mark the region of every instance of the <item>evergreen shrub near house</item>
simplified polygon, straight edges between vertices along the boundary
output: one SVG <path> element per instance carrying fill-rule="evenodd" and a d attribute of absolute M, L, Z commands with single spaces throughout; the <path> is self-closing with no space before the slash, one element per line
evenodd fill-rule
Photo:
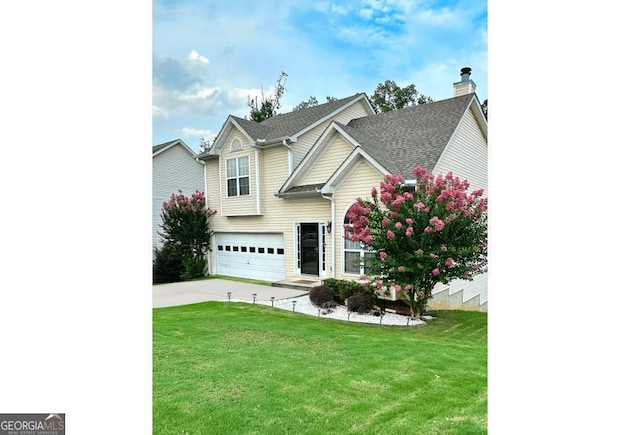
<path fill-rule="evenodd" d="M 187 280 L 192 279 L 203 277 L 206 274 L 207 260 L 205 256 L 198 256 L 194 257 L 189 257 L 182 261 L 182 263 L 184 270 L 182 277 Z"/>
<path fill-rule="evenodd" d="M 371 286 L 367 285 L 363 287 L 362 283 L 356 281 L 336 279 L 334 278 L 327 278 L 323 280 L 323 284 L 332 287 L 336 290 L 338 302 L 344 302 L 345 299 L 347 299 L 353 295 L 364 292 L 373 295 L 375 289 Z"/>
<path fill-rule="evenodd" d="M 326 285 L 320 285 L 312 288 L 309 293 L 309 297 L 311 302 L 318 307 L 322 307 L 326 302 L 331 302 L 336 300 L 337 294 L 334 288 Z"/>
<path fill-rule="evenodd" d="M 348 298 L 347 306 L 348 310 L 352 312 L 356 312 L 362 314 L 369 312 L 373 307 L 373 298 L 370 293 L 360 292 L 356 293 Z"/>
<path fill-rule="evenodd" d="M 170 245 L 164 245 L 160 248 L 154 248 L 153 273 L 153 284 L 176 282 L 181 280 L 184 268 L 182 259 L 178 252 Z"/>

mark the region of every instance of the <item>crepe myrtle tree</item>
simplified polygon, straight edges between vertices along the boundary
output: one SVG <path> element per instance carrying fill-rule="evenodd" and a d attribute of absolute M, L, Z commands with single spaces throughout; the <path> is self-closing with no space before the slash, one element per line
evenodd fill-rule
<path fill-rule="evenodd" d="M 412 318 L 416 319 L 420 317 L 436 283 L 445 284 L 454 279 L 471 279 L 476 275 L 486 271 L 487 261 L 487 199 L 483 196 L 483 190 L 476 190 L 469 193 L 469 183 L 449 173 L 445 176 L 436 176 L 417 166 L 414 170 L 416 178 L 415 188 L 405 185 L 403 178 L 397 175 L 387 175 L 380 185 L 380 191 L 374 187 L 371 192 L 373 203 L 360 198 L 348 209 L 347 217 L 351 223 L 345 226 L 345 237 L 355 242 L 360 241 L 376 254 L 369 258 L 367 279 L 377 288 L 392 288 L 410 304 Z"/>
<path fill-rule="evenodd" d="M 206 264 L 206 255 L 210 248 L 210 241 L 213 233 L 208 224 L 208 218 L 217 212 L 206 207 L 204 193 L 197 191 L 190 197 L 185 196 L 180 189 L 178 194 L 172 194 L 169 200 L 164 202 L 161 214 L 162 220 L 160 235 L 163 241 L 163 248 L 171 250 L 182 262 L 184 269 L 183 273 L 186 278 L 195 278 L 203 275 Z"/>

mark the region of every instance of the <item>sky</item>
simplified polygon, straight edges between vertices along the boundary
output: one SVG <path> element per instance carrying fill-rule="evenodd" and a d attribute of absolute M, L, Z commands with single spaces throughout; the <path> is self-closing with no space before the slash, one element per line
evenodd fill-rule
<path fill-rule="evenodd" d="M 471 0 L 436 1 L 424 0 L 379 0 L 333 1 L 302 0 L 207 2 L 192 0 L 154 0 L 152 8 L 153 46 L 153 145 L 180 138 L 195 150 L 200 149 L 200 139 L 213 140 L 229 115 L 244 117 L 249 115 L 248 97 L 271 96 L 281 71 L 287 74 L 280 113 L 285 113 L 313 95 L 321 104 L 329 96 L 340 98 L 363 92 L 371 96 L 378 84 L 390 79 L 403 87 L 413 83 L 419 92 L 436 100 L 453 97 L 452 83 L 459 81 L 461 67 L 472 67 L 471 78 L 476 84 L 476 92 L 481 102 L 488 98 L 487 73 L 487 2 Z"/>

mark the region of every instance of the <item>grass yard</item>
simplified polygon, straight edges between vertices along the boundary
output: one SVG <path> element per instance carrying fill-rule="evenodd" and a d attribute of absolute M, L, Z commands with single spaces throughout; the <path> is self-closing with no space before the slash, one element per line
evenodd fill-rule
<path fill-rule="evenodd" d="M 377 434 L 487 434 L 487 313 L 457 311 L 436 313 L 437 318 L 420 327 L 397 327 L 350 323 L 319 318 L 260 305 L 240 303 L 209 302 L 185 306 L 155 309 L 153 315 L 153 434 L 345 434 L 354 433 Z"/>

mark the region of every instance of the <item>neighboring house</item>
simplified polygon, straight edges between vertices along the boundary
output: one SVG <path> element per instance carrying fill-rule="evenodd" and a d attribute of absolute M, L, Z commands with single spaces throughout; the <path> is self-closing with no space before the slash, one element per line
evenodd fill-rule
<path fill-rule="evenodd" d="M 190 196 L 197 191 L 204 192 L 204 164 L 197 159 L 197 154 L 180 139 L 153 146 L 153 203 L 152 207 L 153 217 L 153 248 L 161 247 L 162 241 L 159 233 L 162 222 L 161 215 L 163 202 L 169 200 L 172 193 L 178 194 L 180 189 L 184 195 Z"/>
<path fill-rule="evenodd" d="M 205 163 L 206 195 L 209 207 L 219 211 L 209 220 L 214 232 L 209 273 L 275 281 L 319 281 L 327 277 L 342 279 L 358 279 L 364 272 L 365 248 L 343 238 L 346 212 L 358 197 L 370 198 L 372 186 L 377 186 L 387 173 L 400 174 L 410 183 L 415 177 L 412 170 L 417 165 L 435 174 L 452 173 L 469 181 L 472 189 L 487 189 L 487 124 L 468 71 L 462 69 L 462 81 L 454 84 L 454 98 L 375 115 L 366 95 L 362 93 L 314 107 L 275 116 L 259 123 L 232 116 L 227 119 L 210 151 L 199 156 Z M 458 281 L 436 288 L 429 307 L 486 310 L 488 299 L 485 274 L 472 281 Z"/>

